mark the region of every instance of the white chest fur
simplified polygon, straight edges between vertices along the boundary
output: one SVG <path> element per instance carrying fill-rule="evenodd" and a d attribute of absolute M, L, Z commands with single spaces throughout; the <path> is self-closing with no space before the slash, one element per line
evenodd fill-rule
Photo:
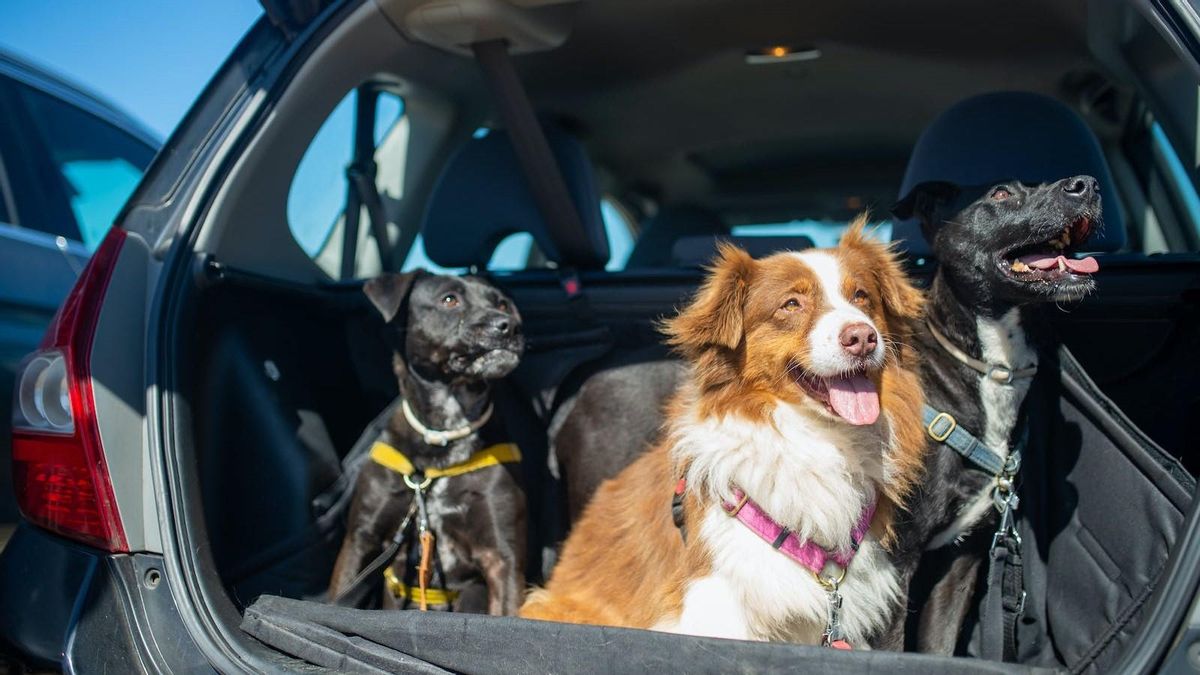
<path fill-rule="evenodd" d="M 731 419 L 689 421 L 673 429 L 675 453 L 688 467 L 688 486 L 706 486 L 708 499 L 727 499 L 731 485 L 738 485 L 777 521 L 830 550 L 850 545 L 850 533 L 883 474 L 883 458 L 889 437 L 885 415 L 874 426 L 852 427 L 816 419 L 803 409 L 782 405 L 776 410 L 774 426 Z M 658 628 L 677 632 L 735 638 L 818 643 L 828 612 L 827 595 L 808 569 L 784 555 L 714 503 L 708 510 L 694 532 L 711 557 L 711 574 L 688 583 L 680 616 L 663 622 Z M 894 568 L 878 543 L 868 534 L 852 562 L 841 590 L 844 599 L 842 622 L 849 641 L 858 648 L 883 625 L 899 595 Z"/>
<path fill-rule="evenodd" d="M 976 431 L 983 443 L 1003 457 L 1007 457 L 1010 450 L 1009 442 L 1017 422 L 1020 407 L 1031 385 L 1031 378 L 1016 379 L 1009 385 L 981 375 L 979 379 L 979 394 L 984 416 L 983 428 Z M 1014 308 L 998 319 L 977 318 L 977 330 L 982 360 L 990 364 L 1000 364 L 1015 369 L 1021 369 L 1037 365 L 1037 352 L 1031 347 L 1021 325 L 1019 311 Z M 991 489 L 989 484 L 973 499 L 966 504 L 950 527 L 933 538 L 928 548 L 938 548 L 963 537 L 979 522 L 992 506 Z"/>
<path fill-rule="evenodd" d="M 709 575 L 691 582 L 685 591 L 681 614 L 676 621 L 660 627 L 674 632 L 732 638 L 818 644 L 827 619 L 828 596 L 809 570 L 776 550 L 741 523 L 714 506 L 707 513 L 698 531 L 711 555 L 712 567 Z M 841 624 L 847 639 L 856 648 L 866 648 L 868 637 L 879 632 L 897 601 L 899 593 L 896 573 L 886 553 L 869 535 L 862 543 L 840 588 L 843 601 Z"/>

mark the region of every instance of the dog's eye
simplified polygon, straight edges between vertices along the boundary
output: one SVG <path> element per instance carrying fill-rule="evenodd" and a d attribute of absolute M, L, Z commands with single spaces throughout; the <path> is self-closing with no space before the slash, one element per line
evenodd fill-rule
<path fill-rule="evenodd" d="M 787 311 L 792 312 L 799 310 L 801 306 L 800 302 L 794 298 L 789 298 L 782 306 L 781 308 Z"/>
<path fill-rule="evenodd" d="M 444 295 L 441 301 L 443 306 L 449 308 L 453 308 L 458 306 L 460 302 L 459 297 L 455 294 L 449 293 Z"/>
<path fill-rule="evenodd" d="M 855 304 L 865 304 L 869 300 L 869 296 L 866 291 L 860 288 L 855 291 L 852 299 Z"/>
<path fill-rule="evenodd" d="M 1011 192 L 1007 189 L 1002 187 L 994 190 L 991 195 L 991 199 L 995 201 L 1003 201 L 1007 199 L 1011 196 Z"/>
<path fill-rule="evenodd" d="M 504 300 L 500 300 L 497 304 L 497 308 L 501 311 L 506 313 L 510 311 L 510 304 Z"/>

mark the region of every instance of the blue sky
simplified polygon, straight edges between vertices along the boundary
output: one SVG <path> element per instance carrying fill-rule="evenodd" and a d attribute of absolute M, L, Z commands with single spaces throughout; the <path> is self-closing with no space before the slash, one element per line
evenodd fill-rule
<path fill-rule="evenodd" d="M 108 99 L 145 124 L 153 133 L 165 140 L 213 74 L 263 10 L 255 0 L 4 0 L 0 1 L 0 48 L 16 53 L 65 76 Z"/>

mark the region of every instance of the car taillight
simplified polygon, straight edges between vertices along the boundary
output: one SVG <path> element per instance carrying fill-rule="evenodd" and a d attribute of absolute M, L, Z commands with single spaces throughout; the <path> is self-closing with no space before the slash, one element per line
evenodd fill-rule
<path fill-rule="evenodd" d="M 129 550 L 120 520 L 96 420 L 90 365 L 92 342 L 107 286 L 125 237 L 124 230 L 113 228 L 89 261 L 46 332 L 38 351 L 26 358 L 18 369 L 14 396 L 12 453 L 14 487 L 19 507 L 26 520 L 61 535 L 112 552 Z"/>

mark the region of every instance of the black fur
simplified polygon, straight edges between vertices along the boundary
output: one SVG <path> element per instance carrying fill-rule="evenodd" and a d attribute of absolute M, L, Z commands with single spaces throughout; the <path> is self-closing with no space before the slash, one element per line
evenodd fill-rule
<path fill-rule="evenodd" d="M 425 427 L 444 430 L 462 427 L 483 414 L 491 400 L 490 381 L 503 377 L 514 369 L 524 348 L 521 318 L 512 302 L 496 288 L 476 277 L 435 276 L 419 272 L 386 275 L 366 282 L 364 291 L 386 321 L 385 334 L 395 351 L 393 365 L 402 396 Z M 521 601 L 524 582 L 526 507 L 516 465 L 502 465 L 436 481 L 428 491 L 427 502 L 446 587 L 461 593 L 453 610 L 514 615 Z M 360 472 L 349 511 L 347 532 L 333 572 L 329 594 L 333 598 L 372 560 L 381 553 L 396 532 L 414 497 L 400 474 L 368 460 Z M 426 444 L 398 409 L 380 439 L 405 453 L 419 470 L 460 463 L 485 446 L 509 440 L 497 415 L 475 433 L 444 447 Z M 407 557 L 414 548 L 402 549 L 393 566 L 400 578 L 411 578 Z M 384 606 L 394 604 L 385 593 Z"/>
<path fill-rule="evenodd" d="M 1036 317 L 1040 304 L 1078 300 L 1095 288 L 1090 276 L 1059 272 L 1014 275 L 1010 268 L 1016 255 L 1057 236 L 1066 225 L 1088 219 L 1088 236 L 1100 225 L 1101 202 L 1096 181 L 1087 175 L 1028 187 L 1015 181 L 985 188 L 961 188 L 944 183 L 921 184 L 894 208 L 899 218 L 920 217 L 926 239 L 931 243 L 939 265 L 927 297 L 927 318 L 959 348 L 975 358 L 982 358 L 976 317 L 998 318 L 1015 309 L 1030 346 L 1041 353 L 1052 340 Z M 950 527 L 963 507 L 992 482 L 992 477 L 968 463 L 952 450 L 940 445 L 929 454 L 922 486 L 911 500 L 909 512 L 898 524 L 897 564 L 903 580 L 911 580 L 907 615 L 879 646 L 947 654 L 962 651 L 961 631 L 976 594 L 997 514 L 993 508 L 983 514 L 963 540 L 926 553 L 925 548 L 934 536 Z M 954 415 L 959 424 L 982 438 L 986 413 L 980 397 L 981 374 L 958 361 L 923 327 L 914 338 L 922 360 L 922 380 L 929 405 Z M 1016 444 L 1020 422 L 1008 430 L 1009 448 Z M 1075 241 L 1063 252 L 1068 254 L 1082 242 Z M 1017 369 L 1030 364 L 1007 364 Z"/>

